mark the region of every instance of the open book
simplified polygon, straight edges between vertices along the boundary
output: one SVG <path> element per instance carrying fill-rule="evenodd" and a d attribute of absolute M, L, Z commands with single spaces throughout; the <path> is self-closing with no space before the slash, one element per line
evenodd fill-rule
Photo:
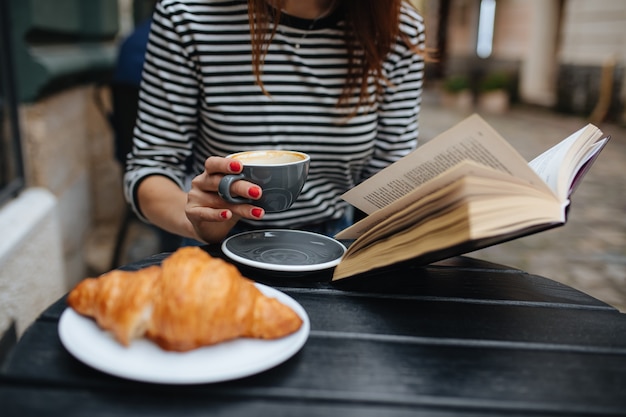
<path fill-rule="evenodd" d="M 337 239 L 353 241 L 334 271 L 333 281 L 409 260 L 416 264 L 426 264 L 493 245 L 565 224 L 567 219 L 570 196 L 609 139 L 596 127 L 590 124 L 574 133 L 533 160 L 529 163 L 479 115 L 473 115 L 421 146 L 411 153 L 344 194 L 343 199 L 369 215 L 336 235 Z"/>

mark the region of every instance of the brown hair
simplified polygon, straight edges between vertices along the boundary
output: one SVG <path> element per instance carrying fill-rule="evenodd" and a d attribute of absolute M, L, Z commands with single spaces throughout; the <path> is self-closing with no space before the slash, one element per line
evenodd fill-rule
<path fill-rule="evenodd" d="M 360 106 L 368 106 L 374 103 L 369 101 L 368 86 L 367 80 L 369 75 L 384 81 L 383 64 L 400 33 L 400 11 L 403 0 L 335 0 L 333 6 L 339 9 L 345 18 L 346 26 L 346 31 L 345 35 L 348 59 L 348 68 L 347 81 L 339 101 L 338 105 L 343 105 L 347 103 L 353 92 L 359 91 L 359 100 L 355 114 Z M 253 69 L 257 82 L 266 95 L 267 93 L 261 79 L 263 63 L 271 41 L 276 31 L 281 12 L 281 7 L 268 7 L 268 0 L 248 0 L 250 25 L 252 44 L 252 59 Z M 276 0 L 272 3 L 277 5 L 281 4 L 283 0 Z M 377 94 L 381 92 L 383 85 L 379 83 Z M 407 45 L 412 48 L 416 46 Z"/>

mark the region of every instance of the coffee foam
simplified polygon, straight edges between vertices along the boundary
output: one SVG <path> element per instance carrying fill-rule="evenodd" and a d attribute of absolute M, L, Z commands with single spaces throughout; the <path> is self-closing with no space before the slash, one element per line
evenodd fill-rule
<path fill-rule="evenodd" d="M 273 150 L 269 151 L 251 151 L 235 154 L 230 157 L 240 161 L 244 164 L 271 164 L 273 165 L 290 163 L 302 161 L 306 159 L 303 155 L 288 151 Z"/>

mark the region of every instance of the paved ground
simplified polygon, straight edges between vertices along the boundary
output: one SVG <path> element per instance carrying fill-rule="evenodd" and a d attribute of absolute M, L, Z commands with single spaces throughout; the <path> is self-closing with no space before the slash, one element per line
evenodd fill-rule
<path fill-rule="evenodd" d="M 568 223 L 562 227 L 475 252 L 471 256 L 515 267 L 562 282 L 585 292 L 626 312 L 626 128 L 610 124 L 600 124 L 601 129 L 613 137 L 572 197 Z M 503 115 L 480 114 L 525 157 L 529 160 L 587 123 L 583 118 L 562 115 L 543 109 L 517 107 Z M 438 103 L 436 94 L 430 92 L 426 96 L 420 120 L 422 140 L 427 140 L 461 120 L 467 114 L 461 111 L 442 108 Z"/>
<path fill-rule="evenodd" d="M 573 196 L 568 223 L 562 227 L 475 252 L 471 256 L 507 265 L 562 282 L 587 293 L 626 312 L 626 183 L 624 179 L 626 171 L 626 128 L 608 124 L 601 124 L 602 130 L 612 135 L 612 139 Z M 525 157 L 529 160 L 587 123 L 583 118 L 562 115 L 543 109 L 516 107 L 503 115 L 480 114 Z M 461 120 L 470 113 L 441 107 L 436 92 L 427 91 L 420 119 L 422 144 Z M 124 261 L 130 261 L 150 255 L 157 250 L 153 233 L 145 227 L 135 223 L 130 234 Z"/>

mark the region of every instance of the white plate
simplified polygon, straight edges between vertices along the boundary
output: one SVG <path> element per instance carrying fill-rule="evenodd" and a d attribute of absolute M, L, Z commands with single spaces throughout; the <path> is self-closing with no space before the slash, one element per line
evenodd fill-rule
<path fill-rule="evenodd" d="M 337 265 L 346 250 L 345 246 L 338 241 L 327 236 L 312 232 L 283 229 L 266 229 L 268 230 L 250 231 L 241 233 L 227 238 L 222 244 L 222 252 L 231 259 L 244 265 L 266 270 L 286 272 L 307 272 L 318 271 L 331 268 Z"/>
<path fill-rule="evenodd" d="M 70 308 L 64 310 L 59 323 L 59 335 L 62 343 L 71 354 L 85 364 L 109 374 L 137 381 L 171 384 L 187 384 L 219 382 L 248 376 L 267 370 L 285 361 L 298 352 L 307 340 L 310 329 L 309 319 L 304 309 L 293 299 L 280 291 L 257 283 L 257 287 L 267 296 L 274 297 L 294 310 L 303 319 L 303 324 L 297 332 L 280 339 L 266 340 L 242 338 L 181 353 L 166 351 L 147 339 L 134 340 L 129 347 L 125 347 L 116 341 L 110 333 L 100 329 L 94 320 L 80 315 Z"/>

